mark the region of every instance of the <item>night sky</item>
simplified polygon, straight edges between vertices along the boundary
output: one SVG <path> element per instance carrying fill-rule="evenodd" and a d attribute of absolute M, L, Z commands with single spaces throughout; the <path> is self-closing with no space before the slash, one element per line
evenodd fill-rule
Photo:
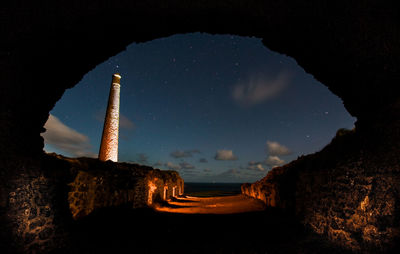
<path fill-rule="evenodd" d="M 48 131 L 44 134 L 46 151 L 59 153 L 71 157 L 84 156 L 97 157 L 112 74 L 117 72 L 121 74 L 121 87 L 119 161 L 140 163 L 162 169 L 178 170 L 185 181 L 210 182 L 250 182 L 260 179 L 274 166 L 289 162 L 301 155 L 318 151 L 328 144 L 339 128 L 353 128 L 355 120 L 345 109 L 341 100 L 299 66 L 294 59 L 271 51 L 262 45 L 261 39 L 224 35 L 212 35 L 196 33 L 169 37 L 139 44 L 132 44 L 124 51 L 102 63 L 89 73 L 73 88 L 66 91 L 62 98 L 51 112 L 51 116 L 45 126 Z"/>

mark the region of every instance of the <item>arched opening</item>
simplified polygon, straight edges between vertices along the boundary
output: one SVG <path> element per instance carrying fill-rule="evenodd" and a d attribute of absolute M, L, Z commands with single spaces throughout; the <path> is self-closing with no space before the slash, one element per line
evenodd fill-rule
<path fill-rule="evenodd" d="M 38 250 L 60 248 L 67 245 L 62 237 L 65 220 L 64 203 L 54 202 L 65 196 L 65 171 L 45 170 L 42 152 L 43 142 L 39 135 L 51 109 L 66 89 L 72 87 L 91 69 L 133 42 L 141 42 L 178 33 L 198 31 L 222 34 L 263 37 L 263 43 L 273 50 L 292 56 L 304 68 L 341 98 L 349 112 L 358 119 L 356 135 L 344 140 L 344 144 L 353 144 L 356 151 L 338 166 L 318 160 L 318 169 L 310 170 L 308 158 L 303 159 L 298 175 L 285 174 L 288 186 L 272 177 L 269 191 L 282 200 L 290 199 L 301 206 L 294 209 L 304 224 L 330 241 L 354 250 L 374 249 L 385 250 L 392 247 L 397 238 L 398 194 L 399 179 L 395 176 L 398 170 L 399 132 L 399 96 L 395 84 L 399 83 L 399 39 L 397 9 L 389 3 L 362 2 L 334 3 L 330 1 L 307 2 L 241 1 L 205 1 L 199 2 L 173 1 L 166 4 L 156 1 L 118 1 L 88 4 L 81 1 L 63 6 L 61 2 L 42 5 L 27 3 L 22 9 L 16 4 L 9 5 L 4 13 L 5 28 L 1 62 L 2 66 L 1 108 L 0 142 L 1 159 L 1 219 L 4 219 L 6 242 L 16 245 L 9 249 Z M 48 218 L 44 224 L 37 215 Z M 331 146 L 326 152 L 335 150 Z"/>
<path fill-rule="evenodd" d="M 92 151 L 88 142 L 71 149 L 67 142 L 77 143 L 71 138 L 44 135 L 47 150 L 60 151 L 74 155 L 95 156 L 98 149 L 109 86 L 110 73 L 119 72 L 121 76 L 121 134 L 120 161 L 147 165 L 167 170 L 177 170 L 187 183 L 194 180 L 198 182 L 207 181 L 208 186 L 186 184 L 188 198 L 174 200 L 157 211 L 168 211 L 178 213 L 240 213 L 264 210 L 262 203 L 251 199 L 227 197 L 223 200 L 214 196 L 239 194 L 241 183 L 261 180 L 274 166 L 280 166 L 303 155 L 318 151 L 330 141 L 340 127 L 352 128 L 354 119 L 345 110 L 339 98 L 301 69 L 294 60 L 270 51 L 263 46 L 260 39 L 226 35 L 214 36 L 206 34 L 186 34 L 153 41 L 143 44 L 132 44 L 127 50 L 108 60 L 89 73 L 74 89 L 69 90 L 57 104 L 45 126 L 48 131 L 52 131 L 54 118 L 58 119 L 58 127 L 62 124 L 89 138 L 84 141 L 94 140 Z M 149 180 L 146 204 L 153 205 L 158 194 L 164 202 L 176 196 L 174 183 L 170 185 L 158 184 L 156 180 Z M 273 207 L 277 205 L 275 198 L 269 198 L 267 204 Z M 265 192 L 256 192 L 256 197 L 264 201 Z M 217 181 L 225 181 L 231 184 L 209 184 Z M 229 190 L 234 182 L 236 190 Z M 67 132 L 72 138 L 77 133 Z M 254 230 L 254 224 L 245 230 Z M 193 192 L 192 186 L 201 187 Z M 292 227 L 288 225 L 287 230 L 292 231 Z"/>
<path fill-rule="evenodd" d="M 136 163 L 166 170 L 177 170 L 186 182 L 228 182 L 235 183 L 254 182 L 262 178 L 272 167 L 282 165 L 304 155 L 319 151 L 328 144 L 340 128 L 353 129 L 355 119 L 347 113 L 340 99 L 298 66 L 294 59 L 278 54 L 266 48 L 259 38 L 194 33 L 169 37 L 140 44 L 132 44 L 124 51 L 102 63 L 84 77 L 74 89 L 68 90 L 52 111 L 43 136 L 45 140 L 45 150 L 61 153 L 66 156 L 83 156 L 96 157 L 100 143 L 111 73 L 118 72 L 122 74 L 119 155 L 119 161 Z M 55 130 L 61 126 L 75 130 L 63 133 Z M 240 193 L 240 183 L 236 188 Z"/>

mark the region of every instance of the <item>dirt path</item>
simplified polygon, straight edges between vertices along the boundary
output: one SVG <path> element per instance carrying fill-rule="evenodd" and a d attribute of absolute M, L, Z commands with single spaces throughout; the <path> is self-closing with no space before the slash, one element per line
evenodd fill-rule
<path fill-rule="evenodd" d="M 156 211 L 176 213 L 195 214 L 228 214 L 250 212 L 257 211 L 261 211 L 265 209 L 264 205 L 261 201 L 241 195 L 233 195 L 235 196 L 212 197 L 197 197 L 187 196 L 183 198 L 177 198 L 168 202 L 168 205 L 160 207 L 156 207 Z"/>
<path fill-rule="evenodd" d="M 65 251 L 60 253 L 69 254 L 133 253 L 144 254 L 239 254 L 298 254 L 343 253 L 313 235 L 308 234 L 293 216 L 276 209 L 271 209 L 262 210 L 262 204 L 256 200 L 239 195 L 235 196 L 206 198 L 188 197 L 169 202 L 168 207 L 159 208 L 159 212 L 152 209 L 133 209 L 130 205 L 100 209 L 70 225 L 71 231 L 71 251 Z"/>

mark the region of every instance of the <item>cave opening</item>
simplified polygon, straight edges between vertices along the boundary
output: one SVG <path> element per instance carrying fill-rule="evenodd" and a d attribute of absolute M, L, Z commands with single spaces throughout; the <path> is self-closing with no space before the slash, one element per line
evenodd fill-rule
<path fill-rule="evenodd" d="M 198 252 L 207 252 L 212 244 L 216 253 L 276 252 L 301 252 L 312 253 L 312 249 L 332 252 L 328 245 L 311 243 L 306 239 L 301 243 L 281 240 L 297 238 L 282 231 L 291 227 L 281 226 L 289 220 L 274 220 L 275 228 L 266 222 L 268 218 L 248 214 L 247 218 L 231 216 L 214 217 L 215 227 L 210 227 L 208 216 L 191 217 L 191 221 L 167 219 L 176 217 L 164 214 L 157 216 L 138 210 L 136 217 L 124 210 L 105 209 L 101 211 L 85 210 L 76 209 L 74 215 L 83 219 L 78 221 L 83 227 L 71 227 L 66 195 L 71 187 L 78 192 L 68 197 L 79 208 L 80 197 L 100 184 L 108 195 L 108 201 L 91 199 L 104 206 L 121 206 L 127 199 L 146 203 L 152 195 L 136 196 L 133 190 L 141 184 L 130 185 L 125 181 L 125 192 L 114 187 L 133 175 L 129 166 L 106 163 L 95 164 L 95 168 L 77 169 L 92 164 L 93 160 L 76 161 L 72 159 L 63 163 L 42 154 L 43 141 L 39 135 L 51 109 L 67 88 L 74 86 L 88 71 L 107 58 L 120 52 L 131 42 L 142 42 L 184 32 L 202 31 L 214 34 L 230 34 L 260 37 L 265 45 L 275 51 L 294 57 L 300 65 L 342 99 L 348 112 L 357 119 L 355 132 L 341 130 L 331 144 L 320 152 L 309 156 L 302 156 L 286 166 L 273 169 L 263 181 L 244 187 L 248 194 L 262 194 L 271 213 L 282 211 L 296 215 L 296 221 L 328 242 L 354 251 L 376 253 L 392 250 L 399 238 L 399 181 L 399 97 L 397 85 L 399 81 L 399 33 L 397 6 L 390 2 L 365 1 L 361 2 L 299 1 L 169 1 L 167 5 L 158 1 L 100 1 L 87 4 L 83 1 L 73 1 L 69 4 L 52 2 L 47 4 L 26 3 L 25 7 L 13 2 L 3 10 L 5 26 L 0 62 L 2 67 L 0 145 L 1 149 L 0 221 L 4 228 L 0 235 L 0 248 L 22 253 L 54 252 L 63 248 L 70 248 L 68 235 L 72 232 L 87 252 L 96 249 L 112 252 L 114 248 L 132 242 L 132 235 L 124 234 L 116 225 L 126 224 L 136 240 L 139 252 L 165 252 L 162 247 L 176 245 L 176 252 L 187 253 L 187 244 L 184 249 L 177 238 L 160 240 L 161 247 L 156 250 L 151 237 L 159 234 L 158 230 L 170 231 L 197 248 Z M 139 169 L 153 195 L 162 199 L 161 186 L 167 184 L 171 190 L 173 181 L 179 178 L 173 172 Z M 212 233 L 203 229 L 192 238 L 182 232 L 189 225 L 211 229 Z M 272 230 L 255 236 L 238 232 L 253 232 L 255 225 Z M 243 158 L 227 147 L 221 155 Z M 95 174 L 111 168 L 106 178 Z M 235 220 L 253 227 L 236 227 Z M 221 239 L 235 244 L 216 244 Z M 147 238 L 140 238 L 140 232 L 146 232 Z M 115 232 L 113 238 L 103 232 Z M 197 239 L 207 244 L 199 246 Z M 71 178 L 79 182 L 71 185 Z"/>
<path fill-rule="evenodd" d="M 162 177 L 148 178 L 145 202 L 156 210 L 143 213 L 130 207 L 142 208 L 140 204 L 135 204 L 137 198 L 118 199 L 103 190 L 105 186 L 113 192 L 112 186 L 98 184 L 98 179 L 107 183 L 107 166 L 103 166 L 99 174 L 93 176 L 90 168 L 77 174 L 68 194 L 68 201 L 74 219 L 75 235 L 73 239 L 79 248 L 128 250 L 126 236 L 116 233 L 111 235 L 107 232 L 123 231 L 134 226 L 141 235 L 150 235 L 149 228 L 168 228 L 170 234 L 156 241 L 175 242 L 174 236 L 181 231 L 180 227 L 185 224 L 194 224 L 186 230 L 183 248 L 197 249 L 195 242 L 206 234 L 215 237 L 227 234 L 218 241 L 210 241 L 200 248 L 204 252 L 216 251 L 220 248 L 232 249 L 243 248 L 247 251 L 266 248 L 256 242 L 262 242 L 260 238 L 270 237 L 273 248 L 281 244 L 295 245 L 296 250 L 303 248 L 296 239 L 300 236 L 302 227 L 297 224 L 292 214 L 279 215 L 275 207 L 266 209 L 266 200 L 256 196 L 250 198 L 243 195 L 241 187 L 244 182 L 254 182 L 263 178 L 272 168 L 281 166 L 303 155 L 319 151 L 336 135 L 336 131 L 341 128 L 353 128 L 355 119 L 345 110 L 340 99 L 303 70 L 293 59 L 271 51 L 263 45 L 260 39 L 227 35 L 216 35 L 193 33 L 159 39 L 141 44 L 131 44 L 126 50 L 109 59 L 87 74 L 74 88 L 67 91 L 51 112 L 43 134 L 46 153 L 54 152 L 69 157 L 97 157 L 109 86 L 110 74 L 117 73 L 121 74 L 120 163 L 138 164 L 168 171 L 177 171 L 184 181 L 184 186 L 159 181 Z M 131 233 L 140 240 L 134 249 L 156 253 L 161 249 L 145 247 L 150 241 L 135 233 Z M 241 234 L 242 231 L 256 231 L 259 225 L 270 229 L 252 239 Z M 118 217 L 119 219 L 99 228 L 96 223 Z M 94 247 L 100 233 L 108 236 L 100 245 Z M 87 244 L 79 241 L 83 234 L 92 235 Z M 245 239 L 246 243 L 234 244 L 229 242 L 239 242 L 237 237 Z M 148 218 L 138 224 L 135 218 Z M 121 243 L 116 247 L 112 242 L 117 240 Z M 116 170 L 110 174 L 119 174 L 124 172 Z M 171 252 L 170 248 L 164 247 L 162 251 Z M 170 213 L 169 217 L 163 221 L 165 213 Z M 116 186 L 116 192 L 125 193 Z"/>
<path fill-rule="evenodd" d="M 136 163 L 166 170 L 177 170 L 187 183 L 237 183 L 235 192 L 240 192 L 240 183 L 253 182 L 262 178 L 272 167 L 282 165 L 304 155 L 319 151 L 330 142 L 340 128 L 352 129 L 355 121 L 344 108 L 341 100 L 301 68 L 294 59 L 274 52 L 265 47 L 259 38 L 228 35 L 214 35 L 198 33 L 192 33 L 173 36 L 128 46 L 126 50 L 110 58 L 91 71 L 72 89 L 68 90 L 52 110 L 45 127 L 48 131 L 43 134 L 46 151 L 74 157 L 96 157 L 99 145 L 108 93 L 110 75 L 117 72 L 122 74 L 119 157 L 121 162 Z"/>

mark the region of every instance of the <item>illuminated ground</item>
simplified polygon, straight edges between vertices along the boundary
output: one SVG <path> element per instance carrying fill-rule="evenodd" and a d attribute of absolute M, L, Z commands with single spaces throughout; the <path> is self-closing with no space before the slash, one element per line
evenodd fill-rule
<path fill-rule="evenodd" d="M 283 254 L 295 253 L 300 254 L 335 253 L 343 253 L 342 251 L 304 229 L 291 214 L 286 214 L 279 210 L 273 209 L 261 210 L 262 204 L 241 196 L 227 197 L 196 198 L 190 197 L 173 201 L 167 204 L 168 208 L 158 208 L 169 212 L 162 212 L 151 209 L 132 209 L 132 205 L 100 209 L 72 224 L 73 235 L 71 242 L 72 251 L 64 253 L 77 253 L 81 254 L 96 253 L 109 253 L 188 254 L 272 254 L 276 253 Z"/>
<path fill-rule="evenodd" d="M 168 201 L 168 205 L 164 206 L 159 206 L 155 209 L 162 212 L 180 213 L 191 214 L 224 214 L 243 213 L 248 212 L 261 211 L 265 210 L 264 204 L 261 201 L 250 198 L 243 195 L 233 195 L 235 196 L 211 197 L 191 197 L 193 196 L 180 197 L 170 201 Z"/>

